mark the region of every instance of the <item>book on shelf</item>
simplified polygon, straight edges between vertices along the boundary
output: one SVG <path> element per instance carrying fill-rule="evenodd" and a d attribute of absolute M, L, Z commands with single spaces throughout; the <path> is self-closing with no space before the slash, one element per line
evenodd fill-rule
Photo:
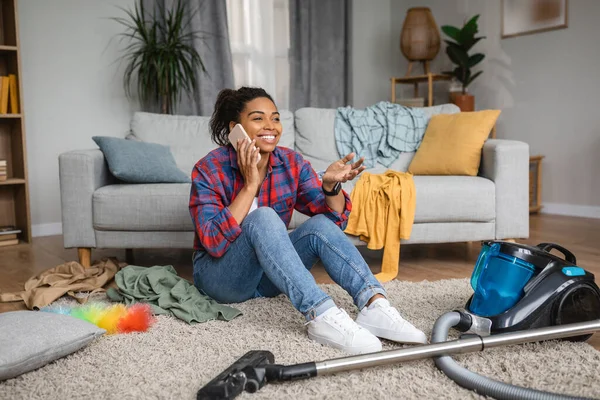
<path fill-rule="evenodd" d="M 17 239 L 18 237 L 16 233 L 11 233 L 13 234 L 0 235 L 0 242 L 10 240 Z"/>
<path fill-rule="evenodd" d="M 12 239 L 10 240 L 0 241 L 0 247 L 8 246 L 12 245 L 16 245 L 19 244 L 19 239 Z"/>
<path fill-rule="evenodd" d="M 3 114 L 7 114 L 8 112 L 9 85 L 9 80 L 8 76 L 1 76 L 0 79 L 0 113 Z"/>
<path fill-rule="evenodd" d="M 17 84 L 16 75 L 14 74 L 9 74 L 9 86 L 10 108 L 10 112 L 13 114 L 18 114 L 19 112 L 18 98 L 17 89 Z"/>
<path fill-rule="evenodd" d="M 0 226 L 0 236 L 15 234 L 21 233 L 21 230 L 16 227 L 12 225 L 8 225 L 10 226 Z"/>
<path fill-rule="evenodd" d="M 10 74 L 7 76 L 0 76 L 0 113 L 5 114 L 9 113 L 9 105 L 10 107 L 10 113 L 15 114 L 19 114 L 19 107 L 17 87 L 17 79 L 15 74 Z"/>
<path fill-rule="evenodd" d="M 0 181 L 5 181 L 7 178 L 7 160 L 0 160 Z"/>

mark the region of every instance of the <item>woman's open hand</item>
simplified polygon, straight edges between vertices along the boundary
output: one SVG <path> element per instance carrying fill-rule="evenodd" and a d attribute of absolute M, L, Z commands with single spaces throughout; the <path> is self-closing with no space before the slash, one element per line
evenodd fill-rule
<path fill-rule="evenodd" d="M 353 152 L 340 159 L 331 164 L 325 172 L 322 178 L 323 183 L 330 184 L 335 184 L 337 181 L 342 183 L 353 179 L 367 168 L 362 165 L 364 161 L 364 156 L 354 163 L 348 164 L 355 157 L 355 153 Z"/>

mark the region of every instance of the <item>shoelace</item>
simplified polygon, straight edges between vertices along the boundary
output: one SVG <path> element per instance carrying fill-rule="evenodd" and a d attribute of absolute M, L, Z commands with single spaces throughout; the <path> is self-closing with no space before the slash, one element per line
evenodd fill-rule
<path fill-rule="evenodd" d="M 339 311 L 335 313 L 324 316 L 324 319 L 334 324 L 342 329 L 345 333 L 350 334 L 354 333 L 362 329 L 359 325 L 355 324 L 353 320 L 349 316 L 345 310 L 339 308 Z"/>
<path fill-rule="evenodd" d="M 380 309 L 395 322 L 399 323 L 399 324 L 403 325 L 405 321 L 401 316 L 397 309 L 391 306 L 381 306 Z"/>

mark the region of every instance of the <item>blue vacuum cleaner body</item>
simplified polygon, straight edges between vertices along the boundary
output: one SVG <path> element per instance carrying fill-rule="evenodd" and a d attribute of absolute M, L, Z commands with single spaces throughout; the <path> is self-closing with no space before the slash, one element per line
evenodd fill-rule
<path fill-rule="evenodd" d="M 475 323 L 470 323 L 469 331 L 482 335 L 526 330 L 536 328 L 600 319 L 600 290 L 594 281 L 594 275 L 578 266 L 575 256 L 568 249 L 553 243 L 542 243 L 535 246 L 499 241 L 484 242 L 471 278 L 471 285 L 474 291 L 462 312 L 476 319 Z M 568 338 L 572 340 L 587 340 L 591 335 Z M 562 253 L 563 258 L 550 253 L 551 249 Z M 467 321 L 464 325 L 467 329 Z"/>

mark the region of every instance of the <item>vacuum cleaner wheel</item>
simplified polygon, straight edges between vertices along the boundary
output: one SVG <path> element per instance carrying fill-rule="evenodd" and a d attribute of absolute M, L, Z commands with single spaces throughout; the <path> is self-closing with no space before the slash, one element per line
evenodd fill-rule
<path fill-rule="evenodd" d="M 555 315 L 555 324 L 560 325 L 581 322 L 585 322 L 597 319 L 600 319 L 600 296 L 598 289 L 583 283 L 582 285 L 575 285 L 567 290 L 558 303 Z M 585 341 L 590 338 L 593 334 L 585 335 L 566 338 L 566 340 L 573 341 Z"/>

